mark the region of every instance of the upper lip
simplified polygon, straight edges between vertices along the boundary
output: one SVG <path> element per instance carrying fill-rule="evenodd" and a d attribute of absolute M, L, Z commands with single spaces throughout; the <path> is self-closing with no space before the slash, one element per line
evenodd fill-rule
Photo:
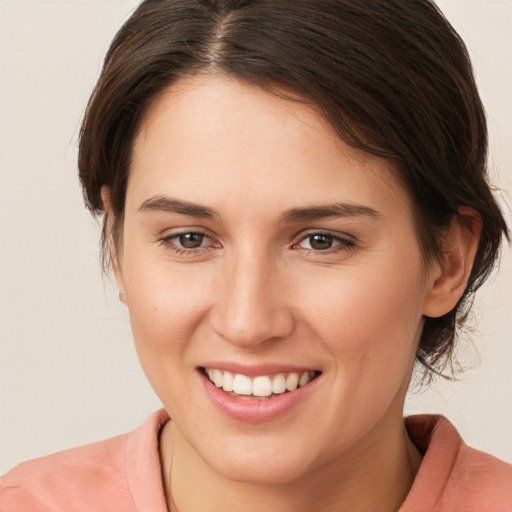
<path fill-rule="evenodd" d="M 240 363 L 224 361 L 208 361 L 201 365 L 200 368 L 216 369 L 224 371 L 228 371 L 232 373 L 244 375 L 248 377 L 253 377 L 265 375 L 276 375 L 282 373 L 302 373 L 306 371 L 318 371 L 317 368 L 308 366 L 278 363 L 270 363 L 251 364 L 251 365 Z"/>

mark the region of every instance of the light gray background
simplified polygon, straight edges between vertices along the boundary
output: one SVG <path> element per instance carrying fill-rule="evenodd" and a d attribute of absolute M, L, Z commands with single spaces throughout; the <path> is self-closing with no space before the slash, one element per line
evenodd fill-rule
<path fill-rule="evenodd" d="M 138 2 L 134 0 L 0 0 L 0 474 L 23 460 L 112 436 L 133 429 L 160 404 L 144 378 L 133 349 L 128 318 L 112 284 L 101 279 L 98 261 L 98 227 L 83 208 L 76 173 L 76 135 L 84 108 L 100 68 L 101 60 L 114 33 Z M 405 412 L 444 412 L 456 425 L 469 443 L 512 462 L 512 260 L 509 248 L 505 250 L 500 274 L 493 285 L 484 289 L 476 309 L 474 347 L 465 343 L 461 356 L 466 365 L 476 368 L 463 374 L 460 382 L 436 385 L 426 392 L 410 395 Z M 512 177 L 512 0 L 441 0 L 439 4 L 470 47 L 492 130 L 492 173 L 499 186 L 509 191 L 503 195 L 511 205 Z"/>

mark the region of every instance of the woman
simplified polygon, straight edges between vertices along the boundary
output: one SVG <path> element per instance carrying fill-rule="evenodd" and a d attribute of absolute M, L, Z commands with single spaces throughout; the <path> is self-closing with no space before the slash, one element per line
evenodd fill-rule
<path fill-rule="evenodd" d="M 484 176 L 487 146 L 485 118 L 464 45 L 433 4 L 426 0 L 315 1 L 145 0 L 116 36 L 86 113 L 81 133 L 79 169 L 88 207 L 104 217 L 104 256 L 115 272 L 121 300 L 128 306 L 137 350 L 146 375 L 165 407 L 133 433 L 21 465 L 1 479 L 0 510 L 169 510 L 174 511 L 291 510 L 512 510 L 512 467 L 466 446 L 448 420 L 430 415 L 402 419 L 403 406 L 415 360 L 431 372 L 443 371 L 453 351 L 457 325 L 465 320 L 473 295 L 494 267 L 501 238 L 509 232 Z"/>

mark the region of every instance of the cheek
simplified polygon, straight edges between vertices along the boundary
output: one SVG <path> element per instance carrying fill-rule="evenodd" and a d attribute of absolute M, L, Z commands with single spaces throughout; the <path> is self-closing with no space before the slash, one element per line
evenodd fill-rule
<path fill-rule="evenodd" d="M 162 262 L 146 261 L 140 256 L 125 262 L 124 281 L 134 340 L 141 363 L 150 381 L 154 381 L 158 376 L 158 372 L 168 373 L 184 365 L 186 354 L 185 348 L 207 312 L 212 288 L 204 276 L 194 271 L 192 265 L 188 268 L 177 270 L 170 265 Z"/>
<path fill-rule="evenodd" d="M 408 272 L 407 267 L 391 272 L 383 271 L 395 268 L 392 266 L 373 272 L 369 266 L 362 270 L 352 269 L 335 279 L 331 276 L 323 281 L 317 276 L 316 282 L 323 290 L 323 294 L 305 294 L 306 299 L 301 310 L 308 311 L 308 322 L 312 339 L 322 340 L 318 350 L 328 351 L 329 366 L 325 374 L 329 387 L 328 405 L 322 409 L 327 423 L 338 425 L 343 424 L 343 429 L 332 433 L 332 446 L 343 450 L 347 439 L 357 440 L 391 410 L 401 415 L 403 396 L 408 386 L 415 357 L 417 343 L 422 323 L 421 306 L 421 290 L 418 272 L 413 268 Z"/>
<path fill-rule="evenodd" d="M 394 258 L 379 265 L 367 265 L 355 268 L 341 270 L 338 276 L 326 275 L 324 279 L 317 278 L 313 281 L 322 293 L 301 293 L 305 300 L 301 309 L 308 312 L 309 323 L 316 332 L 317 338 L 322 339 L 325 346 L 340 369 L 351 376 L 346 382 L 350 385 L 355 381 L 360 382 L 363 375 L 367 373 L 369 382 L 379 382 L 375 377 L 382 374 L 382 378 L 398 379 L 407 373 L 414 359 L 419 334 L 422 323 L 422 295 L 420 267 L 414 264 L 394 265 Z"/>

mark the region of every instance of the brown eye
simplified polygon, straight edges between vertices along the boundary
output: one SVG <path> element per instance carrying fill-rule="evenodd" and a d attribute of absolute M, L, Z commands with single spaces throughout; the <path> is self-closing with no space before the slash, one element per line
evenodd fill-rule
<path fill-rule="evenodd" d="M 330 249 L 332 246 L 334 241 L 333 236 L 326 234 L 315 234 L 308 237 L 310 246 L 313 250 L 318 250 L 320 251 Z"/>
<path fill-rule="evenodd" d="M 220 249 L 222 246 L 219 241 L 213 239 L 209 236 L 199 231 L 183 231 L 185 232 L 168 235 L 156 241 L 166 249 L 173 252 L 181 257 L 199 257 L 199 255 L 206 256 L 210 250 L 216 249 Z"/>
<path fill-rule="evenodd" d="M 333 234 L 325 232 L 316 232 L 305 235 L 295 247 L 319 253 L 329 254 L 343 250 L 347 250 L 353 248 L 355 244 L 353 240 Z"/>
<path fill-rule="evenodd" d="M 188 249 L 195 249 L 201 247 L 205 237 L 206 236 L 200 233 L 195 233 L 185 233 L 178 235 L 178 242 L 181 247 Z"/>

